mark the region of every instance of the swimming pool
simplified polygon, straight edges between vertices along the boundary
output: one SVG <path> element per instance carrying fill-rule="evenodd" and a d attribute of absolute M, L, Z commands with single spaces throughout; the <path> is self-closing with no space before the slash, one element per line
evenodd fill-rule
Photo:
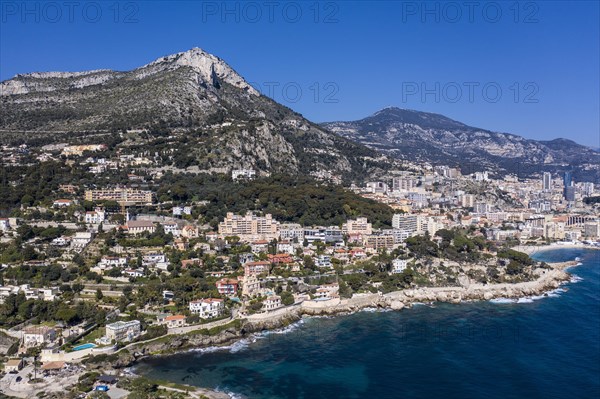
<path fill-rule="evenodd" d="M 87 349 L 96 347 L 96 345 L 92 343 L 87 343 L 85 344 L 79 345 L 73 348 L 73 351 L 77 351 Z"/>

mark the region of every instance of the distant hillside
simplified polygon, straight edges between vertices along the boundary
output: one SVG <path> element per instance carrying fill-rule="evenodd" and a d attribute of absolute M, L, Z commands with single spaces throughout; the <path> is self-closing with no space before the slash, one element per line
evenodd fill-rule
<path fill-rule="evenodd" d="M 450 165 L 460 166 L 464 172 L 469 173 L 479 170 L 488 170 L 502 174 L 509 172 L 524 176 L 546 171 L 558 172 L 568 169 L 574 169 L 576 178 L 583 180 L 598 181 L 600 169 L 600 153 L 567 139 L 558 139 L 550 141 L 535 141 L 511 134 L 494 132 L 469 126 L 439 114 L 389 107 L 358 121 L 323 122 L 322 126 L 345 138 L 358 142 L 396 158 Z"/>
<path fill-rule="evenodd" d="M 260 94 L 226 63 L 217 57 L 196 48 L 189 51 L 164 57 L 134 70 L 126 72 L 99 70 L 84 72 L 53 72 L 24 74 L 0 83 L 0 131 L 14 135 L 29 132 L 42 132 L 63 141 L 62 132 L 120 131 L 146 129 L 151 131 L 174 132 L 187 137 L 174 143 L 174 152 L 185 152 L 186 166 L 193 166 L 205 171 L 226 171 L 240 167 L 252 168 L 262 172 L 280 172 L 310 174 L 319 177 L 332 177 L 348 179 L 363 177 L 387 167 L 389 161 L 372 150 L 331 133 L 289 109 Z"/>

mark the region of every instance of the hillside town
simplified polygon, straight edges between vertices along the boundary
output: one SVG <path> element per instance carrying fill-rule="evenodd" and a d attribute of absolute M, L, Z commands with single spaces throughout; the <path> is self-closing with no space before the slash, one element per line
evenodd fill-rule
<path fill-rule="evenodd" d="M 165 154 L 133 153 L 106 153 L 107 144 L 89 145 L 49 145 L 38 148 L 2 146 L 2 161 L 6 166 L 49 161 L 64 164 L 95 178 L 82 185 L 72 181 L 61 182 L 40 200 L 27 193 L 7 217 L 0 218 L 0 321 L 5 347 L 3 388 L 18 396 L 49 385 L 60 387 L 60 378 L 71 375 L 86 379 L 85 366 L 87 360 L 117 353 L 136 343 L 150 341 L 169 335 L 209 331 L 239 320 L 253 318 L 303 303 L 327 304 L 365 293 L 387 293 L 414 286 L 442 286 L 465 280 L 479 283 L 525 281 L 532 276 L 527 261 L 519 257 L 518 246 L 550 244 L 600 246 L 599 202 L 590 201 L 600 194 L 592 182 L 575 182 L 570 172 L 560 176 L 545 172 L 527 179 L 510 176 L 495 179 L 485 170 L 463 175 L 457 167 L 407 164 L 403 170 L 390 171 L 387 177 L 350 188 L 357 196 L 390 209 L 389 218 L 375 221 L 361 215 L 360 209 L 348 211 L 344 223 L 327 225 L 307 225 L 275 217 L 265 209 L 249 209 L 244 212 L 227 211 L 215 224 L 203 216 L 210 200 L 185 193 L 161 193 L 156 189 L 165 172 L 160 166 Z M 250 184 L 266 177 L 251 169 L 233 169 L 224 178 L 235 184 Z M 101 376 L 83 387 L 90 390 L 116 383 L 114 377 Z M 470 270 L 468 264 L 487 261 L 488 271 Z M 16 379 L 38 381 L 39 388 Z"/>

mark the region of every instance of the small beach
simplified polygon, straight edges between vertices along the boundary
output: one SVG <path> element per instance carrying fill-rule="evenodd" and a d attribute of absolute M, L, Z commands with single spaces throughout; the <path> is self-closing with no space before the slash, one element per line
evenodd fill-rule
<path fill-rule="evenodd" d="M 579 249 L 600 250 L 600 246 L 588 245 L 580 243 L 564 243 L 556 243 L 537 246 L 535 245 L 521 245 L 511 248 L 514 250 L 525 253 L 531 256 L 535 254 L 542 253 L 555 250 L 566 249 Z"/>

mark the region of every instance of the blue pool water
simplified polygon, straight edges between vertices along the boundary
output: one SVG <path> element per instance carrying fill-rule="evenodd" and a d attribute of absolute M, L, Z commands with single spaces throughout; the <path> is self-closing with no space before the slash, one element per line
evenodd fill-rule
<path fill-rule="evenodd" d="M 96 347 L 96 345 L 92 343 L 87 343 L 85 344 L 79 345 L 73 348 L 73 351 L 77 351 L 87 349 Z"/>
<path fill-rule="evenodd" d="M 258 399 L 379 398 L 443 398 L 447 399 L 482 398 L 488 399 L 527 398 L 600 398 L 600 250 L 562 249 L 534 255 L 540 261 L 565 261 L 580 257 L 582 265 L 570 270 L 577 278 L 549 296 L 514 303 L 506 301 L 453 304 L 436 304 L 434 308 L 419 306 L 397 312 L 362 312 L 348 316 L 306 319 L 285 333 L 271 333 L 221 349 L 213 348 L 146 360 L 137 367 L 137 373 L 155 378 L 226 391 L 238 397 Z"/>

